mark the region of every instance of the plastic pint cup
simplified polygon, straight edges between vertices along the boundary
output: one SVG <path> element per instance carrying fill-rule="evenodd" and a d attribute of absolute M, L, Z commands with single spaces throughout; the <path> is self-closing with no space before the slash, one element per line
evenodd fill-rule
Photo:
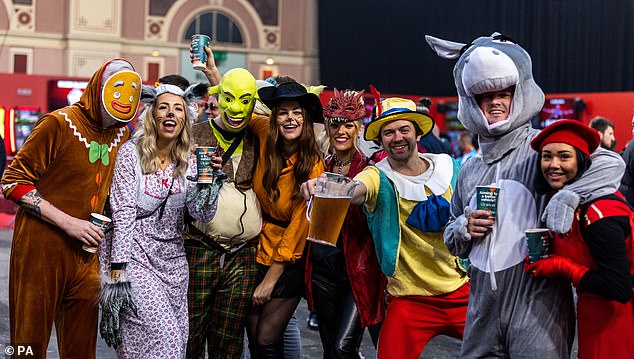
<path fill-rule="evenodd" d="M 111 219 L 105 216 L 98 213 L 91 213 L 89 221 L 101 229 L 105 233 L 108 229 L 111 223 Z M 82 248 L 84 250 L 91 253 L 96 253 L 98 249 L 98 246 L 91 246 L 83 245 Z"/>
<path fill-rule="evenodd" d="M 307 239 L 315 242 L 332 246 L 336 246 L 339 234 L 348 210 L 356 182 L 344 176 L 332 173 L 326 173 L 326 175 L 318 178 L 314 196 L 310 199 L 307 210 L 307 217 L 310 222 L 308 237 Z"/>
<path fill-rule="evenodd" d="M 200 34 L 196 34 L 192 36 L 191 46 L 194 57 L 192 64 L 193 69 L 198 70 L 202 70 L 206 68 L 207 54 L 204 48 L 209 46 L 210 40 L 209 36 L 204 35 Z"/>
<path fill-rule="evenodd" d="M 212 158 L 208 157 L 216 151 L 216 147 L 210 147 L 200 146 L 196 148 L 197 172 L 197 182 L 202 183 L 213 183 L 213 168 L 211 165 L 211 159 Z"/>
<path fill-rule="evenodd" d="M 525 232 L 527 242 L 529 261 L 534 262 L 540 259 L 547 258 L 549 254 L 550 244 L 550 233 L 548 229 L 544 228 L 536 228 L 532 229 L 527 229 Z"/>

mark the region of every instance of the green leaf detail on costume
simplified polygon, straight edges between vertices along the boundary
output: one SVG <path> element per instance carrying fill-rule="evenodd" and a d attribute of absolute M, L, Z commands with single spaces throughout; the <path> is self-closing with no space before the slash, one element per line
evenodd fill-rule
<path fill-rule="evenodd" d="M 107 166 L 109 163 L 108 148 L 108 144 L 100 144 L 95 141 L 91 141 L 90 145 L 89 154 L 89 159 L 90 163 L 94 163 L 101 158 L 101 161 L 104 166 Z"/>

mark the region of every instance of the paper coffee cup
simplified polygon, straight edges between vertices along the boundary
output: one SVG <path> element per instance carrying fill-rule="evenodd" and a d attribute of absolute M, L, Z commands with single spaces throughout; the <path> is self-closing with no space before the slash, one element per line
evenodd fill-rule
<path fill-rule="evenodd" d="M 527 229 L 525 232 L 527 243 L 529 260 L 532 262 L 548 257 L 550 248 L 550 231 L 546 228 L 535 228 L 531 229 Z"/>
<path fill-rule="evenodd" d="M 481 210 L 487 210 L 491 211 L 493 220 L 496 217 L 498 200 L 500 188 L 495 186 L 476 186 L 476 209 Z"/>
<path fill-rule="evenodd" d="M 196 34 L 192 36 L 191 46 L 194 57 L 192 64 L 193 69 L 198 70 L 202 70 L 206 68 L 207 54 L 204 48 L 209 46 L 210 41 L 210 37 L 202 34 Z"/>
<path fill-rule="evenodd" d="M 208 154 L 212 154 L 216 151 L 216 147 L 210 147 L 200 146 L 196 148 L 197 172 L 197 183 L 213 183 L 213 168 L 211 165 L 211 159 Z"/>
<path fill-rule="evenodd" d="M 91 213 L 89 221 L 101 229 L 105 233 L 110 225 L 111 223 L 111 219 L 105 216 L 98 213 Z M 84 250 L 91 253 L 96 253 L 98 249 L 98 246 L 91 246 L 83 245 L 82 248 Z"/>

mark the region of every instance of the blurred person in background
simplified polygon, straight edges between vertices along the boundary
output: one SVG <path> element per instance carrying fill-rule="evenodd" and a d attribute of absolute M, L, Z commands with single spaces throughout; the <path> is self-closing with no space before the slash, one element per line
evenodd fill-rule
<path fill-rule="evenodd" d="M 205 116 L 201 118 L 201 122 L 203 122 L 214 119 L 220 115 L 220 111 L 218 103 L 218 94 L 212 94 L 208 96 L 207 100 L 204 105 L 204 112 Z"/>
<path fill-rule="evenodd" d="M 6 149 L 5 145 L 4 140 L 1 136 L 0 139 L 0 179 L 3 175 L 7 164 L 7 158 Z"/>
<path fill-rule="evenodd" d="M 610 120 L 606 118 L 598 116 L 594 118 L 589 122 L 589 126 L 599 132 L 600 138 L 601 138 L 600 145 L 603 148 L 610 150 L 614 150 L 616 147 L 616 141 L 614 133 L 615 129 L 614 123 Z"/>
<path fill-rule="evenodd" d="M 474 135 L 467 131 L 459 133 L 461 134 L 458 137 L 458 146 L 461 152 L 461 156 L 457 159 L 461 167 L 462 167 L 466 161 L 470 158 L 474 156 L 478 153 L 478 150 L 474 143 L 475 141 Z"/>
<path fill-rule="evenodd" d="M 426 152 L 438 154 L 443 153 L 450 155 L 448 156 L 454 157 L 453 151 L 449 140 L 443 136 L 438 126 L 434 123 L 431 136 L 423 136 L 418 142 L 419 146 L 425 150 L 421 152 Z M 429 115 L 429 108 L 431 107 L 432 103 L 431 99 L 424 97 L 419 99 L 416 107 L 416 111 Z"/>
<path fill-rule="evenodd" d="M 158 87 L 158 85 L 163 84 L 170 84 L 178 87 L 183 91 L 185 91 L 190 85 L 189 81 L 184 77 L 182 75 L 174 74 L 169 74 L 171 75 L 166 75 L 158 79 L 158 81 L 155 85 L 155 87 Z"/>
<path fill-rule="evenodd" d="M 205 112 L 208 116 L 209 119 L 213 119 L 220 115 L 220 111 L 218 103 L 218 94 L 214 94 L 209 96 L 207 102 L 206 101 L 207 106 L 205 106 Z"/>
<path fill-rule="evenodd" d="M 632 139 L 630 141 L 625 149 L 622 154 L 623 160 L 625 161 L 626 167 L 619 189 L 627 201 L 630 206 L 634 207 L 634 145 Z M 631 129 L 632 135 L 634 138 L 634 115 L 631 121 Z"/>

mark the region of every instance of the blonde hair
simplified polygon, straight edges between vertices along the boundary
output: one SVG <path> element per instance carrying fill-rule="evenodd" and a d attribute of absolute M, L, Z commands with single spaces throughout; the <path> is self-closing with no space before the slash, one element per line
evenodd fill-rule
<path fill-rule="evenodd" d="M 353 139 L 353 144 L 356 149 L 360 151 L 359 145 L 360 139 L 363 134 L 363 133 L 364 128 L 363 119 L 358 119 L 353 121 L 352 121 L 356 126 L 357 131 L 357 135 Z"/>
<path fill-rule="evenodd" d="M 314 123 L 313 126 L 315 134 L 315 138 L 318 146 L 321 152 L 324 157 L 331 153 L 332 149 L 330 144 L 328 130 L 324 124 L 320 123 Z"/>
<path fill-rule="evenodd" d="M 154 115 L 154 108 L 155 104 L 148 106 L 145 112 L 145 118 L 143 122 L 143 127 L 135 135 L 135 141 L 137 150 L 140 156 L 141 171 L 145 174 L 157 171 L 158 166 L 155 160 L 158 152 L 157 143 L 157 135 L 158 131 Z M 190 148 L 192 135 L 192 126 L 189 113 L 186 102 L 183 100 L 185 118 L 183 128 L 170 152 L 171 159 L 175 162 L 174 177 L 179 176 L 183 177 L 186 175 L 189 165 Z"/>
<path fill-rule="evenodd" d="M 355 124 L 356 130 L 356 136 L 353 137 L 353 146 L 357 151 L 362 152 L 359 146 L 361 136 L 363 135 L 364 126 L 362 117 L 361 119 L 349 121 L 346 122 L 351 122 Z M 334 153 L 334 148 L 330 141 L 330 134 L 328 128 L 330 125 L 330 121 L 326 120 L 326 129 L 325 127 L 327 151 L 329 154 Z"/>

